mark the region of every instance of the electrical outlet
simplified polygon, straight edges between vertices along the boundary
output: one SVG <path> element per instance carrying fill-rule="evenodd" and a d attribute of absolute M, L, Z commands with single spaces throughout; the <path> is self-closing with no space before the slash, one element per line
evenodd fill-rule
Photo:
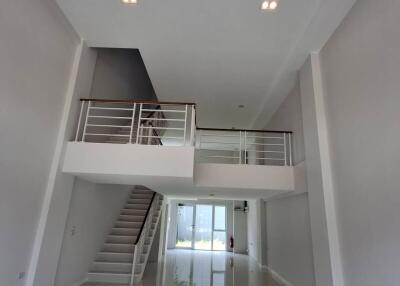
<path fill-rule="evenodd" d="M 19 272 L 18 275 L 18 280 L 20 280 L 24 278 L 25 276 L 25 272 Z"/>

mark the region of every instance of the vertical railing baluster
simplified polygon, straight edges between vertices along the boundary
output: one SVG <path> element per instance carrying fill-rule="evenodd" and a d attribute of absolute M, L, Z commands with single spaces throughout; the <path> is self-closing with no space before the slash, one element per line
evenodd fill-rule
<path fill-rule="evenodd" d="M 284 145 L 284 165 L 287 166 L 287 148 L 286 144 L 287 146 L 286 139 L 286 133 L 283 133 Z"/>
<path fill-rule="evenodd" d="M 293 162 L 292 155 L 293 157 L 292 142 L 292 135 L 293 135 L 292 133 L 288 133 L 289 139 L 289 165 L 292 166 L 293 164 L 293 163 L 292 160 Z"/>
<path fill-rule="evenodd" d="M 239 164 L 242 164 L 242 131 L 239 131 Z"/>
<path fill-rule="evenodd" d="M 187 120 L 188 106 L 186 103 L 185 108 L 185 112 L 184 127 L 183 142 L 183 146 L 186 146 L 186 136 Z"/>
<path fill-rule="evenodd" d="M 148 124 L 149 129 L 148 127 L 147 131 L 148 130 L 147 145 L 151 145 L 151 143 L 153 136 L 153 128 L 151 124 Z"/>
<path fill-rule="evenodd" d="M 244 164 L 247 164 L 247 131 L 244 131 Z"/>
<path fill-rule="evenodd" d="M 86 101 L 81 101 L 81 105 L 79 118 L 77 126 L 76 134 L 75 139 L 75 141 L 78 141 L 79 134 L 81 122 L 83 111 L 84 106 L 85 102 Z"/>
<path fill-rule="evenodd" d="M 136 103 L 134 103 L 132 113 L 132 117 L 131 124 L 130 133 L 129 142 L 131 145 L 132 141 L 133 131 L 135 119 L 136 107 Z"/>
<path fill-rule="evenodd" d="M 136 144 L 139 144 L 139 138 L 141 123 L 141 118 L 143 105 L 141 102 L 139 112 L 139 114 L 137 128 Z"/>
<path fill-rule="evenodd" d="M 85 139 L 87 126 L 90 110 L 92 103 L 93 102 L 89 101 L 87 110 L 85 122 L 84 127 L 82 138 L 81 142 L 82 141 L 85 142 Z"/>
<path fill-rule="evenodd" d="M 196 106 L 192 105 L 191 110 L 191 126 L 190 141 L 190 145 L 193 146 L 194 146 L 195 128 L 196 130 L 195 117 L 195 107 Z"/>

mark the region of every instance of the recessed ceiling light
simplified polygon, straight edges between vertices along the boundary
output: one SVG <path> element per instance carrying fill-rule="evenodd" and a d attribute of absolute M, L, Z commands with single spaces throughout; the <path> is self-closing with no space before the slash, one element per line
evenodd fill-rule
<path fill-rule="evenodd" d="M 269 7 L 271 10 L 275 10 L 276 9 L 278 5 L 276 1 L 272 1 L 269 6 Z"/>
<path fill-rule="evenodd" d="M 212 194 L 209 194 L 210 197 L 214 197 L 216 195 Z"/>
<path fill-rule="evenodd" d="M 120 0 L 123 2 L 121 3 L 128 4 L 136 4 L 137 2 L 137 0 Z"/>
<path fill-rule="evenodd" d="M 269 9 L 269 1 L 263 1 L 261 7 L 262 10 L 266 10 Z"/>
<path fill-rule="evenodd" d="M 238 105 L 238 108 L 244 108 L 245 106 L 241 104 L 242 105 Z"/>
<path fill-rule="evenodd" d="M 270 2 L 266 0 L 264 0 L 261 5 L 261 9 L 264 10 L 275 10 L 277 8 L 278 4 L 277 0 L 273 0 Z"/>

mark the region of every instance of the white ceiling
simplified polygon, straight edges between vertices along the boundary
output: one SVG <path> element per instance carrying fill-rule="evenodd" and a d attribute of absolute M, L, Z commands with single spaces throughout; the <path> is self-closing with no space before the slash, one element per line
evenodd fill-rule
<path fill-rule="evenodd" d="M 262 128 L 293 86 L 296 79 L 297 72 L 309 52 L 320 49 L 341 21 L 356 0 L 280 0 L 278 9 L 273 12 L 259 10 L 261 0 L 139 0 L 138 5 L 123 5 L 120 0 L 57 0 L 62 10 L 80 35 L 93 47 L 138 48 L 141 53 L 159 100 L 195 101 L 198 105 L 198 124 L 203 127 L 245 128 L 252 127 Z M 246 108 L 238 109 L 238 104 L 244 104 Z"/>

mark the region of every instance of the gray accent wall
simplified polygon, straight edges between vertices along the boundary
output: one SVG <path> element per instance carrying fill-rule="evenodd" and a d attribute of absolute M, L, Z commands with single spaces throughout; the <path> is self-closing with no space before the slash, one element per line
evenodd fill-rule
<path fill-rule="evenodd" d="M 157 98 L 142 58 L 138 49 L 121 49 L 99 48 L 97 50 L 97 59 L 93 77 L 92 87 L 90 96 L 91 98 L 106 99 L 126 99 L 149 100 L 157 100 Z"/>

